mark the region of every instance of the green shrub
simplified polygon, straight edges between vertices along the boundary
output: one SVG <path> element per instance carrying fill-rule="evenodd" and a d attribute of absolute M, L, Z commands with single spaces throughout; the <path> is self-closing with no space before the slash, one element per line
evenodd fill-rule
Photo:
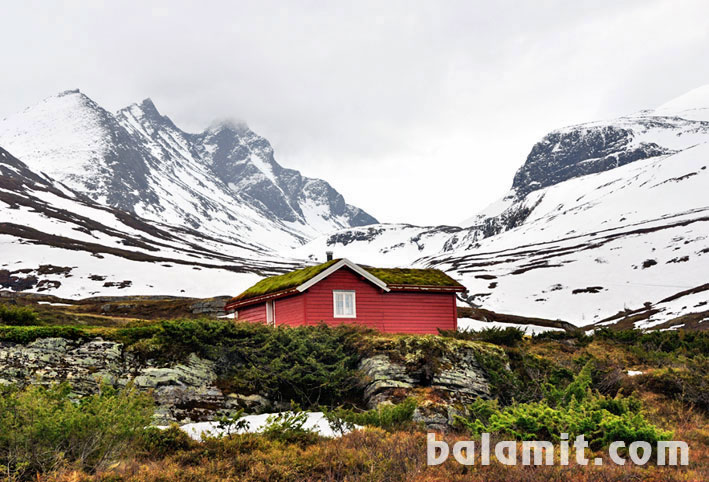
<path fill-rule="evenodd" d="M 670 353 L 694 356 L 709 353 L 709 332 L 703 331 L 672 330 L 643 332 L 642 330 L 612 330 L 608 328 L 600 328 L 594 332 L 593 338 L 609 340 L 638 347 L 638 353 L 652 354 L 654 352 Z"/>
<path fill-rule="evenodd" d="M 283 412 L 269 416 L 262 433 L 269 440 L 292 444 L 308 445 L 317 442 L 320 436 L 311 429 L 303 428 L 308 418 L 308 413 L 302 411 L 299 406 L 295 405 L 291 411 Z"/>
<path fill-rule="evenodd" d="M 30 308 L 18 306 L 11 306 L 0 304 L 0 325 L 26 326 L 38 324 L 38 314 Z"/>
<path fill-rule="evenodd" d="M 152 338 L 160 332 L 162 328 L 159 324 L 150 324 L 146 325 L 142 325 L 122 328 L 117 329 L 108 335 L 109 338 L 122 343 L 128 346 L 132 345 L 138 342 Z"/>
<path fill-rule="evenodd" d="M 498 345 L 514 347 L 518 345 L 523 339 L 526 331 L 512 326 L 503 328 L 494 326 L 477 331 L 470 330 L 466 331 L 440 330 L 439 333 L 443 336 L 466 340 L 477 341 L 482 341 Z"/>
<path fill-rule="evenodd" d="M 523 339 L 526 331 L 516 327 L 509 327 L 503 328 L 495 327 L 491 327 L 478 332 L 479 340 L 499 345 L 508 346 L 517 346 Z"/>
<path fill-rule="evenodd" d="M 561 331 L 553 330 L 543 331 L 532 335 L 532 341 L 551 341 L 574 340 L 579 344 L 583 346 L 587 345 L 592 341 L 593 337 L 586 334 L 581 329 L 573 331 Z"/>
<path fill-rule="evenodd" d="M 411 422 L 414 412 L 418 405 L 415 398 L 410 397 L 398 404 L 380 404 L 377 408 L 365 411 L 358 411 L 339 407 L 331 410 L 323 409 L 325 416 L 334 430 L 342 432 L 342 429 L 350 429 L 352 425 L 369 426 L 374 426 L 389 430 L 394 430 L 401 429 Z"/>
<path fill-rule="evenodd" d="M 56 337 L 74 340 L 85 339 L 90 338 L 90 335 L 85 331 L 79 328 L 68 326 L 0 326 L 0 341 L 5 341 L 17 343 L 28 343 L 40 338 L 45 338 Z"/>
<path fill-rule="evenodd" d="M 105 468 L 109 463 L 122 455 L 139 437 L 145 426 L 149 424 L 153 409 L 152 399 L 129 388 L 120 391 L 104 387 L 99 394 L 88 396 L 77 401 L 72 399 L 69 385 L 62 384 L 47 388 L 34 386 L 23 389 L 13 386 L 0 386 L 0 466 L 8 478 L 21 478 L 66 467 L 74 467 L 89 471 Z"/>
<path fill-rule="evenodd" d="M 506 407 L 500 407 L 497 400 L 478 400 L 469 407 L 469 416 L 456 418 L 459 424 L 472 433 L 477 435 L 483 432 L 494 433 L 520 440 L 538 440 L 559 441 L 560 433 L 568 433 L 570 439 L 583 434 L 592 449 L 599 449 L 616 440 L 625 442 L 640 441 L 656 442 L 669 439 L 671 434 L 651 424 L 644 418 L 639 401 L 633 398 L 609 398 L 590 390 L 592 366 L 589 362 L 565 389 L 552 389 L 546 398 L 538 402 L 514 403 Z"/>
<path fill-rule="evenodd" d="M 189 450 L 197 445 L 177 424 L 171 424 L 167 429 L 162 429 L 155 427 L 147 427 L 140 436 L 138 443 L 138 450 L 144 452 L 146 456 L 153 458 L 161 458 L 179 451 Z"/>
<path fill-rule="evenodd" d="M 244 327 L 237 325 L 236 329 L 245 331 L 239 337 L 229 336 L 224 338 L 221 353 L 222 358 L 243 362 L 232 364 L 232 371 L 224 375 L 230 388 L 234 391 L 265 394 L 269 398 L 296 402 L 308 408 L 324 404 L 330 405 L 343 400 L 357 398 L 358 382 L 356 367 L 360 357 L 351 342 L 358 333 L 347 327 L 328 328 L 324 325 L 292 328 Z M 256 336 L 246 336 L 250 330 L 256 331 Z"/>
<path fill-rule="evenodd" d="M 499 399 L 501 405 L 507 405 L 515 401 L 522 402 L 539 401 L 549 394 L 553 388 L 563 388 L 575 378 L 573 372 L 550 359 L 528 353 L 522 349 L 512 348 L 505 348 L 506 358 L 482 351 L 475 352 L 475 357 L 480 366 L 484 369 L 489 382 L 492 396 Z"/>
<path fill-rule="evenodd" d="M 673 368 L 665 368 L 653 371 L 633 378 L 633 382 L 653 392 L 665 395 L 692 405 L 704 411 L 709 413 L 709 358 L 705 356 L 697 356 L 692 360 L 691 367 Z"/>

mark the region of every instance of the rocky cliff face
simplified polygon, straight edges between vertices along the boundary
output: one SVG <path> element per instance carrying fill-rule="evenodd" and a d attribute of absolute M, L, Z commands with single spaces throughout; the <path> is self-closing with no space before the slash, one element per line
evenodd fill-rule
<path fill-rule="evenodd" d="M 524 165 L 517 172 L 513 181 L 513 188 L 521 195 L 525 195 L 533 190 L 556 184 L 572 178 L 603 171 L 624 165 L 638 160 L 670 153 L 669 149 L 660 146 L 653 142 L 633 145 L 633 130 L 612 126 L 596 126 L 589 129 L 580 129 L 563 132 L 554 132 L 546 136 L 533 147 Z"/>
<path fill-rule="evenodd" d="M 704 141 L 709 133 L 709 123 L 695 120 L 642 114 L 622 118 L 610 123 L 597 122 L 570 127 L 551 132 L 534 145 L 524 164 L 517 172 L 514 178 L 512 187 L 519 198 L 532 191 L 557 184 L 567 180 L 616 168 L 635 161 L 674 153 L 692 146 L 696 141 Z"/>
<path fill-rule="evenodd" d="M 476 360 L 473 351 L 466 351 L 459 359 L 453 360 L 446 356 L 437 361 L 446 367 L 432 372 L 422 367 L 412 370 L 403 363 L 393 362 L 389 356 L 380 354 L 362 360 L 359 367 L 363 375 L 364 397 L 369 408 L 374 408 L 383 403 L 390 403 L 423 388 L 433 391 L 444 403 L 426 400 L 417 407 L 413 417 L 414 421 L 424 424 L 428 430 L 446 431 L 455 424 L 455 416 L 463 414 L 468 404 L 479 398 L 489 399 L 491 395 L 489 383 L 485 371 Z"/>

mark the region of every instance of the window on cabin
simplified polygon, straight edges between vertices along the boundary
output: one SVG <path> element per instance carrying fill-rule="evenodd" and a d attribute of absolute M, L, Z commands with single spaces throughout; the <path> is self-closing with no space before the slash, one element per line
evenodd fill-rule
<path fill-rule="evenodd" d="M 267 301 L 266 304 L 266 321 L 268 325 L 276 326 L 275 325 L 275 308 L 274 301 Z"/>
<path fill-rule="evenodd" d="M 334 316 L 336 318 L 356 318 L 355 291 L 345 291 L 337 290 L 333 292 Z"/>

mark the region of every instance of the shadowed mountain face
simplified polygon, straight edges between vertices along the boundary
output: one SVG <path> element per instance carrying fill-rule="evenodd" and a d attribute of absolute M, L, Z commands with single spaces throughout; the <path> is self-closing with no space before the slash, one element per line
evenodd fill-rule
<path fill-rule="evenodd" d="M 587 130 L 575 130 L 568 132 L 555 132 L 548 135 L 534 146 L 523 167 L 518 170 L 514 178 L 513 187 L 522 196 L 534 190 L 556 184 L 575 177 L 611 169 L 638 160 L 669 153 L 668 149 L 663 148 L 654 143 L 645 143 L 632 147 L 633 131 L 613 126 L 605 126 Z"/>
<path fill-rule="evenodd" d="M 523 196 L 534 190 L 557 184 L 566 180 L 619 167 L 635 161 L 673 153 L 691 146 L 696 137 L 709 134 L 709 122 L 672 117 L 637 115 L 606 124 L 602 123 L 593 123 L 570 127 L 555 131 L 547 135 L 533 147 L 524 164 L 516 173 L 512 186 L 519 196 Z M 666 136 L 673 136 L 677 139 L 666 140 Z M 682 137 L 689 138 L 687 142 L 682 142 Z"/>
<path fill-rule="evenodd" d="M 347 204 L 342 196 L 325 181 L 303 177 L 298 171 L 284 168 L 277 163 L 270 143 L 244 125 L 226 123 L 218 124 L 199 134 L 184 133 L 166 116 L 160 114 L 150 98 L 112 114 L 77 90 L 61 93 L 0 122 L 0 144 L 24 162 L 35 172 L 42 172 L 97 201 L 152 220 L 199 230 L 234 240 L 247 240 L 274 248 L 295 247 L 317 235 L 331 230 L 376 223 L 376 219 L 360 209 Z"/>

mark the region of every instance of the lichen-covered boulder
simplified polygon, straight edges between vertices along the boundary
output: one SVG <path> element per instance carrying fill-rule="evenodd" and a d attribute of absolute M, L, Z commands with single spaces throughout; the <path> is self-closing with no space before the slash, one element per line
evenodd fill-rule
<path fill-rule="evenodd" d="M 373 408 L 382 403 L 397 401 L 409 395 L 415 395 L 419 398 L 423 397 L 414 415 L 414 420 L 422 423 L 431 430 L 448 430 L 454 422 L 454 414 L 478 398 L 490 398 L 491 391 L 484 360 L 507 365 L 507 360 L 503 350 L 487 344 L 434 336 L 420 336 L 418 337 L 382 338 L 373 342 L 369 349 L 372 353 L 360 361 L 359 369 L 362 374 L 362 383 L 364 390 L 364 399 L 368 407 Z M 438 401 L 433 404 L 427 402 L 426 397 L 434 394 Z"/>

